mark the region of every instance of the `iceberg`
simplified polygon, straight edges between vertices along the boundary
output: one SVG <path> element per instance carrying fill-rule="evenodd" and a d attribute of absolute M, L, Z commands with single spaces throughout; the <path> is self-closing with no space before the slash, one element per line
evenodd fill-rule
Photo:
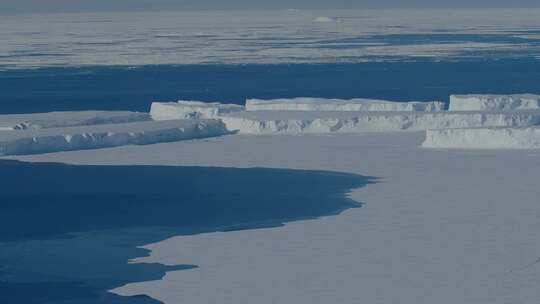
<path fill-rule="evenodd" d="M 432 112 L 443 111 L 445 107 L 444 102 L 437 101 L 427 102 L 419 102 L 415 101 L 409 102 L 397 102 L 382 100 L 357 98 L 348 100 L 340 99 L 310 98 L 308 97 L 299 97 L 301 98 L 264 100 L 258 99 L 248 99 L 246 102 L 246 111 L 274 110 L 289 111 L 409 111 Z"/>
<path fill-rule="evenodd" d="M 482 128 L 460 129 L 432 130 L 427 130 L 426 135 L 426 140 L 423 142 L 422 147 L 429 148 L 451 148 L 474 149 L 536 149 L 540 148 L 540 127 L 530 127 L 528 128 Z"/>
<path fill-rule="evenodd" d="M 221 118 L 229 130 L 249 134 L 299 134 L 322 133 L 352 133 L 382 131 L 421 131 L 433 129 L 488 127 L 524 127 L 540 124 L 540 111 L 508 112 L 437 112 L 433 113 L 413 112 L 346 112 L 302 111 L 249 111 L 226 115 Z"/>
<path fill-rule="evenodd" d="M 113 124 L 134 122 L 147 121 L 151 119 L 148 113 L 133 112 L 127 111 L 63 111 L 59 112 L 40 113 L 28 114 L 12 114 L 0 115 L 0 130 L 19 130 L 36 129 L 79 126 L 85 126 L 105 124 Z"/>
<path fill-rule="evenodd" d="M 211 119 L 216 118 L 224 114 L 241 111 L 245 110 L 243 106 L 234 104 L 210 103 L 198 101 L 179 101 L 177 102 L 153 102 L 151 105 L 150 116 L 155 120 L 195 119 Z"/>
<path fill-rule="evenodd" d="M 217 136 L 223 135 L 228 133 L 223 123 L 218 120 L 172 120 L 170 121 L 150 121 L 119 124 L 76 127 L 43 129 L 19 131 L 0 131 L 0 155 L 21 155 L 102 148 L 129 145 L 143 145 Z"/>
<path fill-rule="evenodd" d="M 503 111 L 526 110 L 533 110 L 540 109 L 540 95 L 528 94 L 500 95 L 479 95 L 472 94 L 468 95 L 451 95 L 449 109 L 451 111 Z"/>

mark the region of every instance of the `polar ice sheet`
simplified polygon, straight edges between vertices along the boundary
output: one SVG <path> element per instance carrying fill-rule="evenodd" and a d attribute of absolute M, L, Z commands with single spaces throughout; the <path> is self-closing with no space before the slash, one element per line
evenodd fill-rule
<path fill-rule="evenodd" d="M 301 97 L 297 98 L 264 100 L 258 99 L 250 99 L 246 100 L 246 111 L 274 110 L 281 111 L 412 111 L 431 112 L 442 111 L 445 107 L 445 103 L 436 101 L 430 102 L 400 102 L 381 100 L 358 98 L 345 100 L 341 99 L 311 98 L 309 97 Z"/>
<path fill-rule="evenodd" d="M 381 131 L 415 131 L 432 129 L 487 127 L 520 127 L 540 124 L 540 111 L 498 112 L 438 112 L 432 113 L 410 112 L 329 112 L 307 111 L 253 111 L 229 114 L 221 118 L 229 130 L 250 134 L 285 134 L 334 133 L 351 133 Z"/>
<path fill-rule="evenodd" d="M 513 58 L 523 56 L 540 59 L 540 41 L 537 36 L 537 30 L 540 26 L 539 9 L 477 9 L 461 10 L 367 10 L 323 11 L 284 10 L 268 11 L 233 11 L 97 13 L 1 16 L 0 21 L 0 67 L 9 68 L 77 65 L 124 65 L 222 63 L 242 64 L 247 63 L 294 63 L 355 62 L 389 60 L 407 60 L 423 58 L 447 59 L 464 58 Z"/>

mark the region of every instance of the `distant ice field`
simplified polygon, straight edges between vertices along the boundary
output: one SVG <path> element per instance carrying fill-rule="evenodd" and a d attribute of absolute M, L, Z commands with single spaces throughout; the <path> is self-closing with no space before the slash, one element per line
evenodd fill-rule
<path fill-rule="evenodd" d="M 470 9 L 466 10 L 326 10 L 314 11 L 292 10 L 258 11 L 151 12 L 125 13 L 86 13 L 27 15 L 6 15 L 0 18 L 0 69 L 12 69 L 59 66 L 113 65 L 132 66 L 162 64 L 247 64 L 320 63 L 415 60 L 425 58 L 436 60 L 458 60 L 474 58 L 529 58 L 538 60 L 540 56 L 540 9 Z"/>

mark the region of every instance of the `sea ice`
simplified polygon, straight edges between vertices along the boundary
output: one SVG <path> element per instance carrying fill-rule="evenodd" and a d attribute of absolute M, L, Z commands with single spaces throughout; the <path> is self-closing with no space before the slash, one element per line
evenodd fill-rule
<path fill-rule="evenodd" d="M 443 102 L 436 101 L 428 102 L 397 102 L 382 100 L 357 98 L 348 100 L 340 99 L 310 98 L 308 97 L 299 97 L 301 98 L 264 100 L 256 99 L 248 99 L 246 102 L 246 111 L 272 110 L 293 111 L 291 110 L 303 111 L 413 111 L 430 112 L 443 111 L 445 106 Z"/>

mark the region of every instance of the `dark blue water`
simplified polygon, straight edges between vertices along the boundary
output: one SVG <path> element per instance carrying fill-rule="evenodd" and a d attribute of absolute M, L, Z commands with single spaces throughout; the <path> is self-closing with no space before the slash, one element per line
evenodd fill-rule
<path fill-rule="evenodd" d="M 45 112 L 55 110 L 86 110 L 91 109 L 148 111 L 151 101 L 162 101 L 184 99 L 231 102 L 241 104 L 247 97 L 272 98 L 304 96 L 339 98 L 368 97 L 402 101 L 411 100 L 440 100 L 447 101 L 450 94 L 476 93 L 540 93 L 540 60 L 522 58 L 521 59 L 448 61 L 439 62 L 431 60 L 409 62 L 374 62 L 354 64 L 329 64 L 311 65 L 307 64 L 285 65 L 211 65 L 175 66 L 145 66 L 134 68 L 112 67 L 56 68 L 30 70 L 0 71 L 0 113 Z"/>
<path fill-rule="evenodd" d="M 192 268 L 198 265 L 167 266 L 156 264 L 127 264 L 128 259 L 146 255 L 146 251 L 137 247 L 176 235 L 277 226 L 289 221 L 337 214 L 348 208 L 360 207 L 358 203 L 346 198 L 345 193 L 352 189 L 374 182 L 373 178 L 356 175 L 330 172 L 266 169 L 239 169 L 196 167 L 141 166 L 80 166 L 49 163 L 35 164 L 0 160 L 1 183 L 0 200 L 0 303 L 21 304 L 44 303 L 157 303 L 145 296 L 125 298 L 109 294 L 107 290 L 131 282 L 160 279 L 166 271 Z"/>

